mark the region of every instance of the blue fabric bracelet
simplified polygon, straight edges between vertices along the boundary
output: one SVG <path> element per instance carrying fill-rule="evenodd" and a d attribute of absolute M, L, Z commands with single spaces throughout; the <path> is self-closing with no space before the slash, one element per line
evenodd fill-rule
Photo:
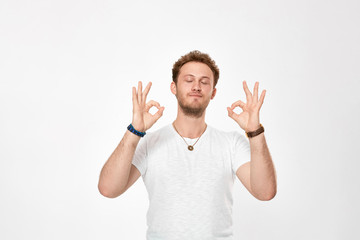
<path fill-rule="evenodd" d="M 138 136 L 143 137 L 145 136 L 146 132 L 141 132 L 136 130 L 132 125 L 131 123 L 127 128 L 128 130 Z"/>

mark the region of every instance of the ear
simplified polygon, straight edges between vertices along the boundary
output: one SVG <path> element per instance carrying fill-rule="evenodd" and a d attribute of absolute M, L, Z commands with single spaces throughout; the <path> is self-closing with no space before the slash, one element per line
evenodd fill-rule
<path fill-rule="evenodd" d="M 172 81 L 170 87 L 171 91 L 175 96 L 176 94 L 177 91 L 176 90 L 176 85 L 174 81 Z"/>
<path fill-rule="evenodd" d="M 215 97 L 217 90 L 218 89 L 214 88 L 212 93 L 211 100 Z"/>

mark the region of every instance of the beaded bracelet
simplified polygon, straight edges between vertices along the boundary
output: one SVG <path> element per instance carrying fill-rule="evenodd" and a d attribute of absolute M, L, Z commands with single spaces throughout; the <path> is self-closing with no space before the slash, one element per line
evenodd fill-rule
<path fill-rule="evenodd" d="M 138 136 L 143 137 L 145 136 L 146 132 L 142 132 L 138 131 L 134 128 L 132 124 L 130 124 L 127 128 L 128 130 Z"/>

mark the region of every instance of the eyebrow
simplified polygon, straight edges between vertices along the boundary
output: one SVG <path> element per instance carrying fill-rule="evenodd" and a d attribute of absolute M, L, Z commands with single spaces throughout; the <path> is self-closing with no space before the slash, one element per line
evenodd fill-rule
<path fill-rule="evenodd" d="M 184 77 L 188 76 L 195 77 L 195 76 L 191 74 L 187 74 L 185 75 L 184 76 Z M 201 79 L 205 78 L 210 79 L 210 78 L 206 76 L 203 76 L 199 79 Z"/>

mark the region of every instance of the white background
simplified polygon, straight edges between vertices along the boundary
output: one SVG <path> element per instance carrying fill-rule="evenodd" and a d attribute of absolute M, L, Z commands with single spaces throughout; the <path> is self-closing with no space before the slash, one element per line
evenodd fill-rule
<path fill-rule="evenodd" d="M 141 177 L 124 195 L 114 199 L 105 198 L 98 192 L 97 185 L 101 168 L 121 139 L 132 117 L 131 88 L 139 81 L 154 82 L 148 98 L 156 100 L 165 106 L 164 116 L 151 128 L 151 132 L 174 120 L 176 116 L 176 100 L 169 90 L 172 64 L 181 56 L 194 49 L 209 53 L 220 67 L 220 76 L 217 95 L 207 110 L 207 123 L 219 129 L 243 131 L 227 115 L 226 107 L 236 100 L 246 100 L 241 81 L 246 80 L 252 91 L 255 82 L 260 81 L 260 91 L 267 90 L 260 117 L 277 172 L 278 180 L 278 192 L 274 200 L 262 202 L 251 196 L 238 180 L 234 187 L 234 219 L 235 239 L 328 239 L 359 239 L 359 168 L 360 46 L 360 1 L 311 0 L 237 1 L 117 1 L 113 0 L 69 1 L 18 1 L 2 0 L 0 6 L 0 239 L 145 239 L 148 201 L 146 189 Z"/>

